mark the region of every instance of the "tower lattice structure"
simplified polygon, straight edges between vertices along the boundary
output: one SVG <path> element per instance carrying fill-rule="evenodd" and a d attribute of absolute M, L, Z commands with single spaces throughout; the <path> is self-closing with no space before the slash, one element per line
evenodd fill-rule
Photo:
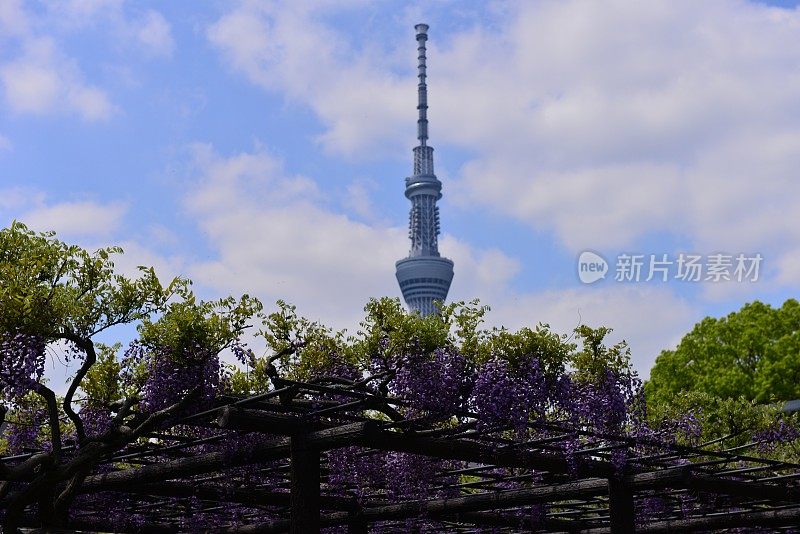
<path fill-rule="evenodd" d="M 439 212 L 436 202 L 442 198 L 442 185 L 434 173 L 433 147 L 427 145 L 428 136 L 426 66 L 426 47 L 428 24 L 417 24 L 415 28 L 418 47 L 418 106 L 417 137 L 420 144 L 413 149 L 413 175 L 406 178 L 405 196 L 410 200 L 409 235 L 411 246 L 409 256 L 396 262 L 396 276 L 405 301 L 411 310 L 426 315 L 436 312 L 435 301 L 445 302 L 454 274 L 452 260 L 440 256 L 438 248 L 438 236 L 440 232 Z"/>

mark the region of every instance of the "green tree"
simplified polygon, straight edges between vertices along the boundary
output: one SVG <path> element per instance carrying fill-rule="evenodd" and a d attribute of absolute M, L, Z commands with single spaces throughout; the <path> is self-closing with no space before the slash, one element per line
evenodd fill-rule
<path fill-rule="evenodd" d="M 53 232 L 39 233 L 31 231 L 22 223 L 15 221 L 0 233 L 0 336 L 12 336 L 18 333 L 37 337 L 48 343 L 60 341 L 71 343 L 81 364 L 62 401 L 62 409 L 74 426 L 79 440 L 85 439 L 83 423 L 73 408 L 73 398 L 83 379 L 97 360 L 97 353 L 92 338 L 111 327 L 139 320 L 162 308 L 173 295 L 186 289 L 186 282 L 176 278 L 166 287 L 162 286 L 152 268 L 140 267 L 140 277 L 134 279 L 115 273 L 112 255 L 122 252 L 118 247 L 103 248 L 92 253 L 77 246 L 64 243 L 56 239 Z M 54 452 L 58 455 L 61 443 L 57 402 L 54 392 L 38 381 L 33 390 L 47 402 Z"/>
<path fill-rule="evenodd" d="M 683 392 L 699 392 L 722 399 L 742 397 L 746 400 L 763 403 L 800 398 L 800 302 L 790 298 L 778 309 L 757 301 L 747 304 L 740 310 L 718 319 L 708 317 L 699 322 L 681 341 L 676 349 L 663 351 L 657 359 L 645 388 L 649 404 L 653 406 L 669 404 L 674 397 Z"/>
<path fill-rule="evenodd" d="M 159 351 L 170 359 L 186 353 L 189 348 L 200 347 L 213 357 L 235 343 L 251 317 L 260 313 L 261 303 L 245 295 L 239 300 L 227 298 L 211 302 L 197 302 L 189 287 L 190 281 L 178 278 L 163 286 L 152 268 L 140 267 L 138 277 L 123 276 L 114 267 L 113 256 L 122 252 L 117 246 L 91 251 L 59 241 L 52 232 L 38 233 L 15 221 L 0 233 L 0 424 L 7 418 L 15 431 L 1 447 L 13 449 L 44 441 L 48 447 L 16 465 L 0 464 L 0 499 L 5 503 L 3 531 L 14 532 L 27 507 L 36 502 L 43 521 L 49 524 L 64 524 L 71 503 L 82 480 L 100 461 L 153 430 L 192 401 L 192 394 L 176 395 L 175 402 L 157 411 L 142 411 L 136 382 L 125 387 L 119 376 L 140 370 L 124 368 L 125 362 L 116 358 L 121 345 L 106 346 L 95 342 L 96 335 L 120 324 L 137 324 L 139 335 L 138 346 Z M 63 398 L 58 398 L 42 377 L 47 346 L 57 342 L 66 346 L 68 357 L 79 365 Z M 25 489 L 16 491 L 14 483 L 26 482 Z M 83 398 L 74 399 L 79 388 Z M 66 444 L 73 452 L 64 454 Z"/>

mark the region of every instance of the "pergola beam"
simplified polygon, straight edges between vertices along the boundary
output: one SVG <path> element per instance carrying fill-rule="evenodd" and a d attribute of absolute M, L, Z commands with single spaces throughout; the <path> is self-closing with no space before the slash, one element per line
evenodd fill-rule
<path fill-rule="evenodd" d="M 43 530 L 39 519 L 29 515 L 21 519 L 20 526 L 31 529 L 37 532 L 60 532 L 64 533 L 77 531 L 98 532 L 108 532 L 138 534 L 142 533 L 155 534 L 175 534 L 181 531 L 176 525 L 148 523 L 132 526 L 127 526 L 118 524 L 106 519 L 91 518 L 85 517 L 71 518 L 62 530 L 49 529 Z"/>
<path fill-rule="evenodd" d="M 210 484 L 199 484 L 187 482 L 168 481 L 141 485 L 134 485 L 121 491 L 134 494 L 154 496 L 187 497 L 195 497 L 202 500 L 236 503 L 246 505 L 263 506 L 268 505 L 289 507 L 290 501 L 290 491 L 274 491 L 255 488 L 248 489 L 214 486 Z M 322 509 L 341 510 L 356 510 L 358 505 L 354 498 L 330 495 L 320 495 L 320 505 Z"/>
<path fill-rule="evenodd" d="M 357 516 L 369 524 L 381 521 L 401 520 L 420 516 L 442 518 L 463 514 L 513 508 L 542 503 L 553 503 L 605 495 L 608 491 L 608 480 L 601 478 L 593 478 L 556 485 L 476 494 L 444 499 L 409 501 L 388 505 L 363 508 Z M 276 521 L 257 525 L 252 525 L 227 531 L 241 534 L 252 532 L 285 532 L 289 523 L 284 521 Z M 320 523 L 324 526 L 331 526 L 347 524 L 353 520 L 353 514 L 335 513 L 322 516 Z M 642 489 L 649 488 L 658 478 L 648 473 L 629 478 L 627 484 Z M 680 476 L 676 472 L 669 477 Z"/>
<path fill-rule="evenodd" d="M 662 534 L 677 532 L 689 532 L 753 526 L 762 527 L 772 527 L 795 526 L 800 525 L 800 508 L 745 512 L 733 512 L 699 517 L 651 522 L 637 527 L 636 532 L 644 534 Z M 606 528 L 593 528 L 585 530 L 583 534 L 617 534 L 614 530 Z"/>
<path fill-rule="evenodd" d="M 132 469 L 121 470 L 87 477 L 82 486 L 83 491 L 97 491 L 127 488 L 131 485 L 151 483 L 208 473 L 231 467 L 250 465 L 263 462 L 289 458 L 291 454 L 291 439 L 285 438 L 250 446 L 244 446 L 229 452 L 215 452 Z M 372 426 L 372 422 L 361 422 L 310 433 L 307 437 L 309 446 L 321 450 L 345 446 L 351 441 L 364 434 L 365 427 Z"/>
<path fill-rule="evenodd" d="M 472 439 L 453 439 L 420 437 L 413 434 L 383 430 L 377 421 L 364 421 L 316 431 L 307 434 L 308 446 L 320 450 L 325 450 L 348 446 L 359 446 L 375 450 L 412 453 L 440 459 L 458 460 L 502 467 L 524 468 L 559 473 L 569 473 L 569 465 L 565 459 L 539 452 L 492 446 Z M 95 491 L 128 487 L 133 484 L 143 484 L 206 473 L 230 467 L 288 458 L 291 454 L 290 439 L 280 439 L 251 447 L 244 447 L 232 453 L 215 452 L 193 457 L 87 477 L 83 485 L 83 491 Z M 708 475 L 692 473 L 689 466 L 641 474 L 652 478 L 650 488 L 676 487 L 749 498 L 766 498 L 790 502 L 800 497 L 800 490 L 775 484 L 725 479 Z M 605 462 L 591 461 L 580 464 L 582 472 L 609 479 L 615 476 L 613 466 Z"/>
<path fill-rule="evenodd" d="M 358 509 L 353 499 L 320 495 L 320 451 L 355 446 L 374 451 L 401 452 L 445 460 L 456 460 L 491 466 L 518 468 L 564 474 L 571 472 L 566 458 L 544 452 L 500 445 L 465 437 L 434 438 L 388 429 L 383 422 L 369 420 L 327 428 L 321 423 L 306 425 L 302 418 L 238 409 L 223 411 L 218 423 L 224 427 L 274 434 L 292 433 L 290 438 L 283 438 L 225 453 L 217 452 L 88 477 L 79 491 L 84 493 L 104 490 L 161 495 L 191 495 L 212 501 L 289 505 L 294 521 L 282 520 L 234 528 L 230 532 L 318 532 L 321 526 L 347 525 L 352 533 L 364 533 L 368 524 L 424 516 L 444 520 L 448 518 L 467 523 L 488 520 L 486 512 L 521 507 L 532 504 L 577 501 L 608 495 L 609 528 L 592 528 L 586 532 L 634 532 L 635 523 L 634 497 L 638 491 L 671 488 L 723 494 L 742 499 L 767 499 L 778 502 L 797 502 L 800 490 L 784 485 L 724 478 L 693 471 L 690 465 L 618 477 L 611 463 L 594 460 L 579 462 L 579 473 L 593 477 L 571 482 L 514 490 L 466 495 L 454 498 L 404 502 Z M 249 496 L 233 493 L 226 497 L 208 484 L 190 489 L 178 482 L 162 482 L 236 467 L 281 459 L 290 459 L 291 492 L 250 492 Z M 800 513 L 796 510 L 752 512 L 656 522 L 640 527 L 636 532 L 664 532 L 767 524 L 787 525 L 800 523 Z M 322 515 L 319 507 L 341 511 Z M 567 521 L 564 527 L 579 527 L 581 522 Z M 546 528 L 555 527 L 551 519 Z M 312 431 L 299 433 L 303 427 Z"/>

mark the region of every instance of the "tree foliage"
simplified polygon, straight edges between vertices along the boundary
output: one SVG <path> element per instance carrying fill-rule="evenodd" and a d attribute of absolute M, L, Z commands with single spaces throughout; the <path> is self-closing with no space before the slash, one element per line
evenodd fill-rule
<path fill-rule="evenodd" d="M 666 405 L 677 395 L 683 392 L 700 392 L 719 399 L 742 398 L 762 403 L 800 398 L 800 302 L 790 298 L 778 309 L 757 301 L 747 304 L 740 310 L 720 319 L 708 317 L 699 322 L 681 341 L 676 349 L 663 351 L 656 360 L 646 387 L 649 402 L 653 405 Z"/>
<path fill-rule="evenodd" d="M 740 310 L 719 319 L 708 317 L 699 322 L 681 341 L 676 349 L 663 351 L 657 359 L 645 388 L 650 421 L 683 421 L 683 440 L 690 443 L 711 442 L 720 447 L 735 447 L 753 443 L 764 453 L 775 459 L 799 461 L 800 450 L 795 435 L 799 416 L 782 413 L 783 401 L 800 398 L 800 303 L 790 298 L 778 309 L 757 301 L 744 305 Z M 784 439 L 766 439 L 782 435 Z"/>
<path fill-rule="evenodd" d="M 264 314 L 260 301 L 248 295 L 203 302 L 192 293 L 189 280 L 178 278 L 163 286 L 152 268 L 141 267 L 135 279 L 118 273 L 112 259 L 122 250 L 111 247 L 92 252 L 59 241 L 53 233 L 37 233 L 16 222 L 0 233 L 0 420 L 8 422 L 3 434 L 5 458 L 0 463 L 0 510 L 3 532 L 16 532 L 29 513 L 36 513 L 35 523 L 46 528 L 66 527 L 76 506 L 102 512 L 109 506 L 102 495 L 81 495 L 85 480 L 95 474 L 126 469 L 126 463 L 110 459 L 152 450 L 163 440 L 195 443 L 180 451 L 212 453 L 228 459 L 245 454 L 265 437 L 226 431 L 219 422 L 192 426 L 186 419 L 210 412 L 234 399 L 267 392 L 291 409 L 319 409 L 314 400 L 294 399 L 299 381 L 320 388 L 323 403 L 341 401 L 333 386 L 371 398 L 368 405 L 354 404 L 358 416 L 391 423 L 414 432 L 419 424 L 428 432 L 496 433 L 507 443 L 543 440 L 575 466 L 580 446 L 603 447 L 603 439 L 591 441 L 584 434 L 623 436 L 625 447 L 612 447 L 609 456 L 616 469 L 624 470 L 630 439 L 689 442 L 708 430 L 693 431 L 699 424 L 744 436 L 743 424 L 758 423 L 765 443 L 797 440 L 796 427 L 770 425 L 767 416 L 733 405 L 696 397 L 684 397 L 681 414 L 665 406 L 647 421 L 641 383 L 631 367 L 627 344 L 607 345 L 608 328 L 578 327 L 571 337 L 554 333 L 545 323 L 515 331 L 482 325 L 487 308 L 476 301 L 443 306 L 440 313 L 424 317 L 405 311 L 398 299 L 372 299 L 365 307 L 365 318 L 356 332 L 336 331 L 299 315 L 294 307 L 279 300 L 276 310 Z M 432 495 L 442 482 L 433 477 L 450 464 L 418 455 L 402 453 L 368 454 L 354 446 L 329 457 L 328 484 L 338 491 L 352 491 L 353 482 L 380 488 L 390 500 Z M 78 365 L 63 398 L 58 398 L 42 377 L 47 348 L 58 342 Z M 135 324 L 138 336 L 127 347 L 97 343 L 96 335 L 120 324 Z M 181 523 L 194 520 L 231 525 L 239 511 L 236 507 L 194 514 L 187 512 Z M 268 475 L 240 471 L 229 485 L 222 476 L 211 489 L 227 496 L 242 488 L 231 486 L 251 479 L 268 486 Z M 791 347 L 791 319 L 783 318 L 786 334 L 769 346 Z M 222 363 L 228 351 L 240 362 L 235 365 Z M 136 530 L 134 516 L 116 519 Z M 726 411 L 746 414 L 720 422 Z M 797 315 L 797 302 L 787 305 Z M 265 510 L 249 511 L 256 518 Z"/>
<path fill-rule="evenodd" d="M 197 302 L 187 280 L 176 278 L 164 287 L 152 268 L 140 267 L 137 279 L 116 272 L 112 258 L 123 251 L 113 246 L 92 252 L 59 241 L 53 233 L 35 233 L 18 222 L 0 231 L 0 402 L 0 419 L 7 420 L 6 446 L 9 451 L 44 450 L 16 466 L 0 465 L 0 500 L 6 498 L 16 482 L 38 475 L 24 490 L 12 492 L 5 510 L 5 530 L 13 532 L 25 509 L 35 502 L 45 523 L 62 524 L 82 478 L 106 455 L 140 439 L 199 396 L 215 393 L 220 380 L 218 353 L 236 343 L 249 318 L 260 311 L 260 302 L 245 296 L 238 300 L 228 298 L 213 302 Z M 79 365 L 63 398 L 58 398 L 42 377 L 47 347 L 55 342 L 66 346 L 67 356 Z M 136 323 L 140 336 L 129 350 L 141 356 L 118 359 L 120 345 L 108 346 L 95 343 L 93 337 L 117 325 Z M 57 492 L 53 489 L 62 480 L 70 483 Z M 73 398 L 80 388 L 84 396 L 77 403 Z"/>

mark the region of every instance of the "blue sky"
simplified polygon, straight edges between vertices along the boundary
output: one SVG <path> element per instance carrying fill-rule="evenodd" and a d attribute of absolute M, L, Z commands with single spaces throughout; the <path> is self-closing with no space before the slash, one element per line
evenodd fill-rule
<path fill-rule="evenodd" d="M 199 293 L 207 298 L 249 292 L 269 304 L 280 298 L 296 304 L 301 314 L 354 331 L 369 296 L 399 296 L 393 262 L 407 254 L 407 201 L 402 194 L 415 142 L 415 22 L 429 23 L 430 130 L 438 177 L 443 181 L 441 252 L 456 261 L 452 299 L 478 298 L 492 307 L 488 323 L 516 327 L 544 322 L 567 334 L 580 322 L 614 327 L 616 339 L 629 340 L 637 369 L 646 376 L 659 350 L 673 346 L 702 316 L 725 314 L 756 298 L 775 304 L 796 296 L 800 280 L 800 16 L 795 2 L 693 1 L 422 2 L 335 0 L 324 2 L 126 2 L 119 0 L 40 2 L 0 2 L 0 214 L 5 225 L 15 218 L 91 248 L 119 243 L 127 252 L 117 263 L 127 273 L 140 264 L 154 265 L 165 279 L 178 274 L 192 278 Z M 622 253 L 676 257 L 681 253 L 763 255 L 758 282 L 616 282 L 615 259 Z M 598 252 L 612 264 L 605 280 L 583 285 L 577 276 L 577 256 L 586 249 Z"/>

